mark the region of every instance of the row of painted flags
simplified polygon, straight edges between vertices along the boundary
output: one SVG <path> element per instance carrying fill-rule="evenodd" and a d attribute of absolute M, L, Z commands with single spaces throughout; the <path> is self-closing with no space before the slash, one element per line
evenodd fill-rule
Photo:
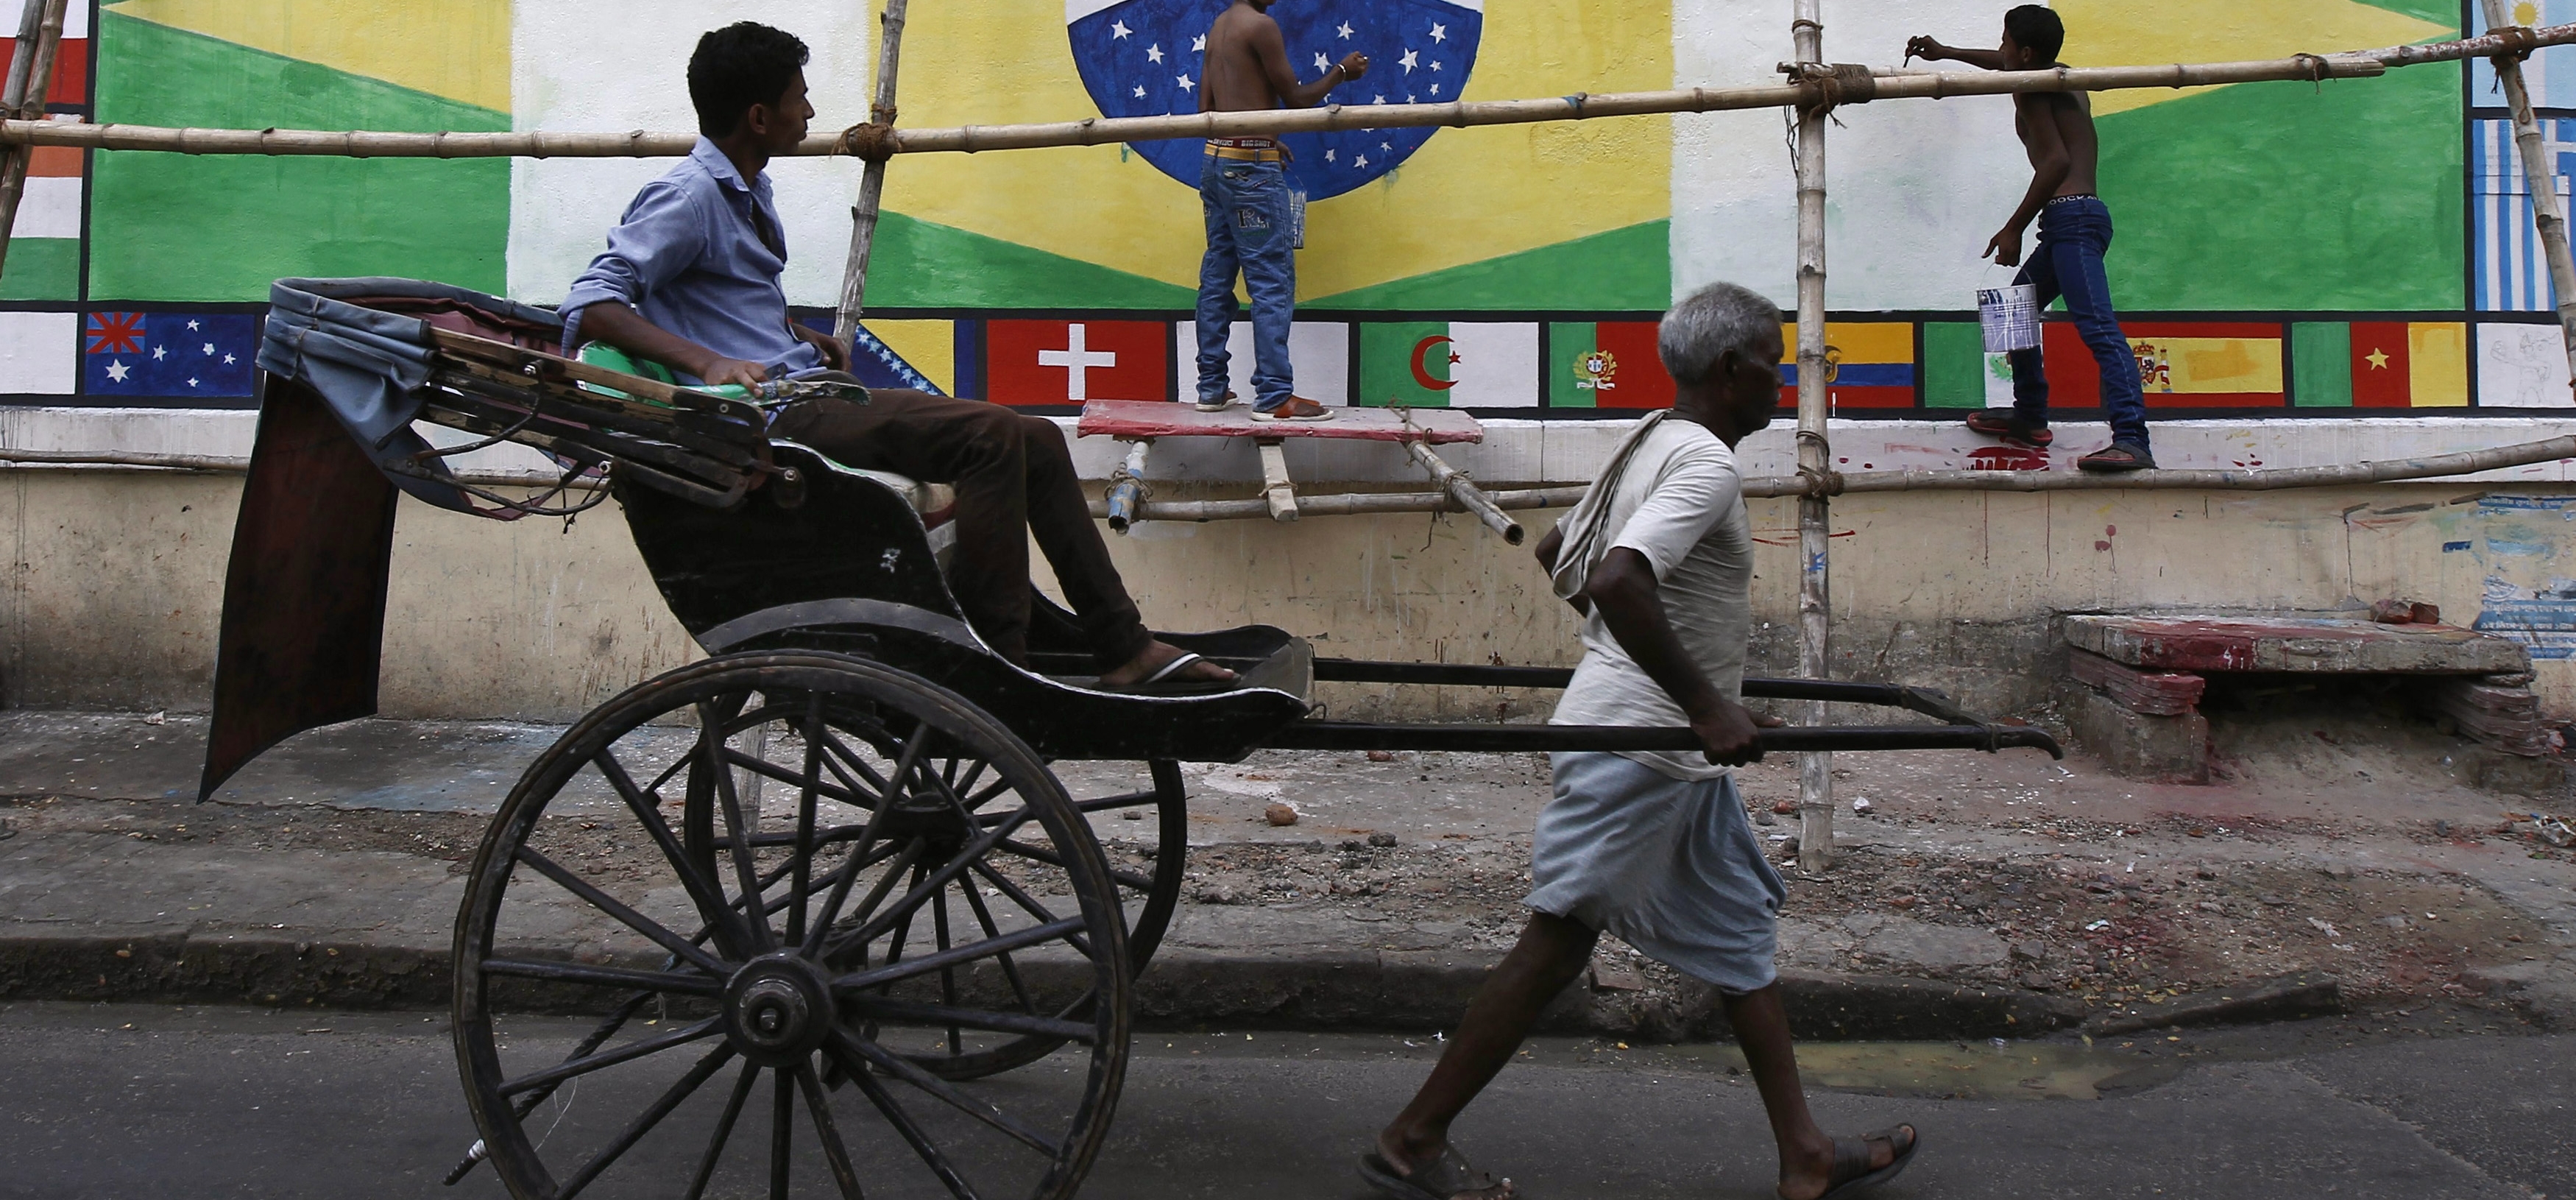
<path fill-rule="evenodd" d="M 2555 324 L 2379 321 L 2254 323 L 2137 321 L 2124 324 L 2127 354 L 2112 369 L 2136 373 L 2150 409 L 2184 411 L 2283 408 L 2449 408 L 2469 406 L 2474 359 L 2477 404 L 2486 407 L 2567 407 L 2567 360 Z M 1296 322 L 1290 339 L 1298 393 L 1324 403 L 1510 409 L 1651 409 L 1670 404 L 1674 388 L 1657 355 L 1655 321 Z M 871 385 L 920 388 L 1032 407 L 1070 407 L 1094 399 L 1190 399 L 1197 393 L 1197 330 L 1187 321 L 995 318 L 867 321 L 853 367 Z M 17 394 L 212 400 L 248 398 L 261 318 L 255 310 L 0 312 L 0 366 Z M 1979 408 L 2011 403 L 2013 387 L 2008 357 L 1985 353 L 1974 322 L 1829 322 L 1827 387 L 1837 411 Z M 2054 408 L 2098 408 L 2104 367 L 2068 324 L 2043 326 L 2044 362 Z M 1251 397 L 1249 324 L 1233 327 L 1229 387 Z M 1798 367 L 1780 364 L 1783 403 L 1794 403 Z"/>
<path fill-rule="evenodd" d="M 84 152 L 68 147 L 39 147 L 28 154 L 28 168 L 4 270 L 0 270 L 0 300 L 62 301 L 80 298 L 86 185 Z M 90 100 L 89 5 L 86 0 L 66 6 L 64 27 L 46 100 L 51 117 L 58 120 L 81 120 Z M 0 73 L 5 73 L 16 52 L 15 42 L 0 40 Z"/>

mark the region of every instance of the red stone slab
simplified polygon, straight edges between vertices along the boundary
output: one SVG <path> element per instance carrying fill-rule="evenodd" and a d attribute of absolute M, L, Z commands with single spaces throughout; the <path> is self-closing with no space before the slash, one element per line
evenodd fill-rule
<path fill-rule="evenodd" d="M 2521 644 L 2498 636 L 2447 625 L 2389 625 L 2364 620 L 2219 616 L 2129 616 L 2083 615 L 2066 618 L 2066 637 L 2072 646 L 2145 671 L 2239 671 L 2325 673 L 2484 674 L 2529 671 L 2529 653 Z"/>
<path fill-rule="evenodd" d="M 2179 716 L 2194 711 L 2207 686 L 2205 678 L 2187 673 L 2142 671 L 2081 649 L 2070 652 L 2070 673 L 2074 679 L 2106 694 L 2124 710 L 2148 715 Z"/>
<path fill-rule="evenodd" d="M 1255 422 L 1248 407 L 1237 406 L 1215 413 L 1199 412 L 1194 405 L 1175 402 L 1100 400 L 1086 403 L 1076 430 L 1079 436 L 1109 436 L 1127 439 L 1190 436 L 1272 438 L 1317 437 L 1397 442 L 1422 441 L 1433 444 L 1482 441 L 1481 423 L 1467 413 L 1444 409 L 1351 407 L 1333 409 L 1334 419 L 1316 422 Z"/>

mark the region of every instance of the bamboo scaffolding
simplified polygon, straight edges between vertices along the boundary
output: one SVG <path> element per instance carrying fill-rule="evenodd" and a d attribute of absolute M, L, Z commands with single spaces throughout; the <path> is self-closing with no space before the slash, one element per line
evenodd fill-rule
<path fill-rule="evenodd" d="M 2510 107 L 2519 155 L 2530 191 L 2535 224 L 2551 279 L 2569 365 L 2571 387 L 2576 387 L 2576 258 L 2571 258 L 2566 228 L 2566 216 L 2554 184 L 2554 174 L 2523 75 L 2520 55 L 2497 55 L 2492 62 Z M 2489 28 L 2502 28 L 2510 25 L 2503 0 L 2481 0 Z"/>
<path fill-rule="evenodd" d="M 1830 101 L 1800 106 L 1792 145 L 1796 195 L 1797 273 L 1796 277 L 1797 459 L 1801 478 L 1823 478 L 1830 470 L 1830 400 L 1826 376 L 1826 135 Z M 1827 493 L 1815 489 L 1798 497 L 1798 524 L 1800 552 L 1798 669 L 1801 678 L 1820 680 L 1830 677 L 1830 502 Z M 1831 758 L 1825 751 L 1799 754 L 1800 869 L 1812 873 L 1830 869 L 1833 855 Z M 1797 0 L 1792 28 L 1797 78 L 1806 78 L 1823 63 L 1821 0 Z M 1803 722 L 1819 727 L 1827 722 L 1826 705 L 1820 700 L 1803 702 Z"/>
<path fill-rule="evenodd" d="M 958 152 L 1101 145 L 1151 140 L 1381 128 L 1503 125 L 1613 117 L 2044 92 L 2176 88 L 2262 81 L 2317 81 L 2375 76 L 2395 67 L 2525 52 L 2540 47 L 2576 44 L 2576 23 L 2536 29 L 2506 28 L 2480 37 L 2420 45 L 2225 63 L 2145 65 L 2016 72 L 1869 72 L 1781 84 L 1408 105 L 1336 105 L 1313 109 L 1088 119 L 1044 123 L 887 130 L 880 141 L 888 154 Z M 0 143 L 183 153 L 368 157 L 679 157 L 689 152 L 698 135 L 684 132 L 400 132 L 183 128 L 0 120 Z M 792 153 L 823 157 L 848 152 L 843 134 L 816 134 Z"/>
<path fill-rule="evenodd" d="M 865 281 L 880 213 L 887 157 L 875 156 L 868 158 L 852 213 L 854 222 L 851 242 L 835 320 L 834 335 L 846 345 L 852 344 L 863 307 Z M 907 0 L 888 0 L 881 16 L 881 44 L 875 97 L 870 112 L 871 123 L 880 128 L 891 127 L 897 116 L 896 85 L 902 35 L 906 20 Z"/>
<path fill-rule="evenodd" d="M 6 84 L 0 88 L 0 116 L 42 119 L 50 90 L 67 0 L 27 0 Z M 5 261 L 14 233 L 15 220 L 23 200 L 33 147 L 11 146 L 0 148 L 0 269 L 5 269 Z"/>

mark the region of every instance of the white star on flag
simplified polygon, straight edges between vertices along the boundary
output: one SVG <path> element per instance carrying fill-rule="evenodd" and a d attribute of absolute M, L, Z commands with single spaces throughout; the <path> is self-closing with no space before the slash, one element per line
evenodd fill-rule
<path fill-rule="evenodd" d="M 1336 161 L 1336 151 L 1332 149 L 1328 148 L 1325 152 L 1324 156 L 1327 162 L 1332 162 Z"/>
<path fill-rule="evenodd" d="M 1199 35 L 1193 38 L 1192 48 L 1193 52 L 1204 52 L 1206 39 L 1204 35 Z"/>
<path fill-rule="evenodd" d="M 1435 23 L 1431 25 L 1429 37 L 1437 43 L 1445 42 L 1445 24 Z"/>
<path fill-rule="evenodd" d="M 1436 97 L 1440 92 L 1440 84 L 1434 83 L 1429 86 L 1429 92 Z"/>
<path fill-rule="evenodd" d="M 1365 154 L 1356 157 L 1354 161 L 1355 168 L 1364 169 L 1368 166 L 1368 160 Z"/>
<path fill-rule="evenodd" d="M 1319 52 L 1315 55 L 1314 62 L 1319 71 L 1329 70 L 1329 63 L 1327 57 L 1323 53 Z"/>
<path fill-rule="evenodd" d="M 1391 143 L 1381 141 L 1381 151 L 1392 153 L 1392 148 Z"/>
<path fill-rule="evenodd" d="M 105 373 L 111 381 L 119 383 L 125 382 L 132 369 L 113 358 L 105 370 Z"/>
<path fill-rule="evenodd" d="M 225 354 L 222 361 L 226 365 L 233 365 L 236 361 L 236 356 L 231 354 Z"/>
<path fill-rule="evenodd" d="M 189 388 L 194 388 L 199 386 L 199 380 L 192 377 L 186 381 Z"/>
<path fill-rule="evenodd" d="M 1388 98 L 1383 94 L 1376 94 L 1373 99 L 1373 103 L 1382 105 L 1388 103 Z"/>
<path fill-rule="evenodd" d="M 211 356 L 217 351 L 213 343 L 205 343 L 203 346 L 203 353 L 208 356 Z"/>
<path fill-rule="evenodd" d="M 1112 26 L 1113 40 L 1122 40 L 1130 36 L 1132 30 L 1123 24 L 1123 21 L 1114 21 Z"/>
<path fill-rule="evenodd" d="M 1146 54 L 1150 63 L 1159 64 L 1163 61 L 1163 54 L 1158 44 L 1149 45 Z"/>
<path fill-rule="evenodd" d="M 1345 22 L 1338 26 L 1336 31 L 1339 38 L 1343 40 L 1348 40 L 1353 36 L 1354 30 L 1352 26 Z"/>
<path fill-rule="evenodd" d="M 1187 74 L 1176 76 L 1177 85 L 1185 91 L 1193 90 L 1195 86 L 1191 78 Z"/>
<path fill-rule="evenodd" d="M 1409 74 L 1417 64 L 1417 52 L 1409 47 L 1399 59 L 1399 65 Z"/>
<path fill-rule="evenodd" d="M 1144 86 L 1140 84 L 1135 86 L 1133 90 L 1134 97 L 1140 99 L 1146 97 L 1146 90 Z"/>
<path fill-rule="evenodd" d="M 153 356 L 156 361 L 166 358 L 166 347 L 156 345 L 153 349 Z"/>
<path fill-rule="evenodd" d="M 199 322 L 195 320 L 191 320 L 187 322 L 187 329 L 194 332 L 200 328 Z"/>
<path fill-rule="evenodd" d="M 1429 64 L 1429 68 L 1435 72 L 1443 69 L 1443 65 L 1439 60 L 1434 60 Z"/>

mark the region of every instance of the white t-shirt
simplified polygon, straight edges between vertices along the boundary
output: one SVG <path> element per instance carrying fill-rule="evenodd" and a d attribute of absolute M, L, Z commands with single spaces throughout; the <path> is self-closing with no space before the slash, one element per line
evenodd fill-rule
<path fill-rule="evenodd" d="M 1670 416 L 1648 432 L 1618 480 L 1604 528 L 1605 550 L 1626 547 L 1644 555 L 1657 578 L 1659 599 L 1683 649 L 1717 689 L 1731 701 L 1739 697 L 1749 638 L 1753 544 L 1734 452 L 1697 422 Z M 1677 703 L 1618 645 L 1596 608 L 1583 621 L 1580 637 L 1586 651 L 1551 719 L 1554 724 L 1681 727 L 1689 722 Z M 1626 756 L 1679 780 L 1705 780 L 1728 772 L 1698 752 L 1630 752 Z"/>

